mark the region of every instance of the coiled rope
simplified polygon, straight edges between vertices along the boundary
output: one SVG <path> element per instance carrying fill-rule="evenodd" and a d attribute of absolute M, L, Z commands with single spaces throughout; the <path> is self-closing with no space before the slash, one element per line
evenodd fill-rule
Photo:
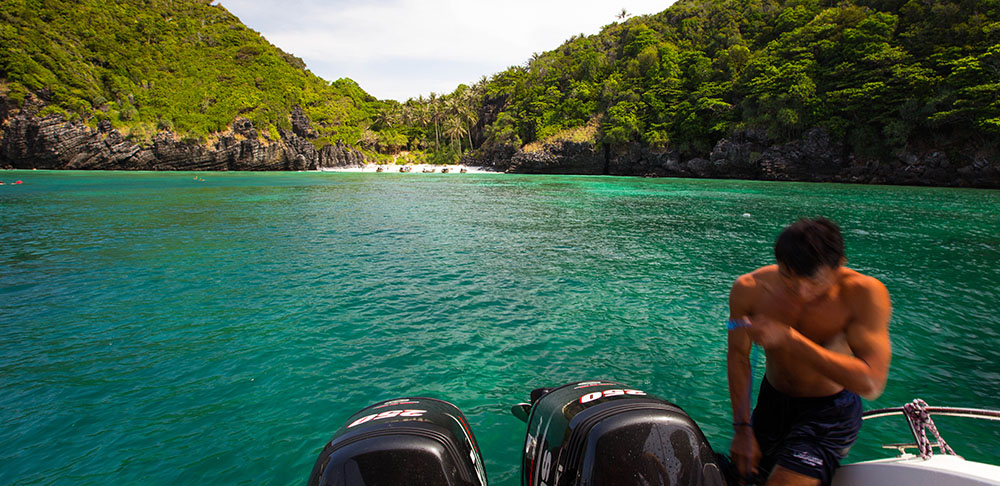
<path fill-rule="evenodd" d="M 945 441 L 940 434 L 929 413 L 927 410 L 928 406 L 922 399 L 916 399 L 911 402 L 903 405 L 903 412 L 914 436 L 921 458 L 926 460 L 933 456 L 933 445 L 927 437 L 926 431 L 929 429 L 936 439 L 938 448 L 942 454 L 957 455 Z"/>

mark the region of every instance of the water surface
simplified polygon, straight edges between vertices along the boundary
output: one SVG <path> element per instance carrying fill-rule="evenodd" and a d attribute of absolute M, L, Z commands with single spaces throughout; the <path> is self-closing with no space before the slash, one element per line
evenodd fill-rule
<path fill-rule="evenodd" d="M 524 430 L 508 409 L 536 387 L 594 378 L 617 380 L 676 402 L 693 415 L 717 449 L 728 450 L 730 416 L 724 362 L 728 289 L 738 275 L 770 262 L 772 240 L 784 225 L 801 216 L 827 215 L 842 224 L 851 267 L 880 278 L 893 294 L 893 367 L 886 393 L 865 408 L 897 406 L 918 396 L 935 405 L 1000 408 L 1000 321 L 999 317 L 1000 195 L 997 191 L 732 181 L 483 174 L 242 173 L 120 173 L 0 171 L 0 181 L 24 180 L 0 191 L 0 484 L 248 484 L 303 484 L 323 444 L 351 414 L 375 401 L 414 394 L 451 400 L 465 412 L 484 453 L 491 485 L 516 485 Z M 942 417 L 937 424 L 960 455 L 990 461 L 1000 456 L 1000 426 Z M 879 443 L 907 440 L 903 423 L 887 418 L 866 427 L 849 461 L 880 456 Z"/>

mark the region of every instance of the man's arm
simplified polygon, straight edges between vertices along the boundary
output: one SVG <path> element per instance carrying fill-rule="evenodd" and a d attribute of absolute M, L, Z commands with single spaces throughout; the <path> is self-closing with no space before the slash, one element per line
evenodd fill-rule
<path fill-rule="evenodd" d="M 727 372 L 734 427 L 734 435 L 730 449 L 731 457 L 741 475 L 745 477 L 756 472 L 761 453 L 752 429 L 749 425 L 751 416 L 751 408 L 750 353 L 753 345 L 746 327 L 733 329 L 728 332 L 727 363 Z M 753 299 L 754 279 L 751 275 L 744 275 L 735 282 L 731 290 L 729 301 L 730 312 L 729 319 L 735 321 L 745 319 L 751 312 Z"/>
<path fill-rule="evenodd" d="M 845 331 L 848 344 L 855 356 L 850 356 L 825 349 L 790 327 L 771 322 L 765 318 L 753 318 L 752 337 L 766 349 L 779 348 L 796 356 L 825 376 L 870 401 L 880 396 L 886 384 L 891 356 L 891 350 L 888 331 L 891 309 L 888 291 L 878 280 L 870 277 L 861 277 L 862 281 L 846 286 L 844 298 L 849 302 L 853 315 Z"/>
<path fill-rule="evenodd" d="M 891 303 L 888 291 L 880 281 L 871 277 L 863 277 L 860 283 L 847 289 L 847 296 L 853 304 L 854 319 L 846 330 L 847 341 L 855 357 L 860 359 L 866 367 L 862 369 L 863 374 L 856 377 L 852 386 L 844 386 L 869 400 L 874 400 L 882 394 L 887 382 L 891 359 L 891 344 L 889 336 L 889 326 L 891 315 Z"/>
<path fill-rule="evenodd" d="M 751 407 L 750 398 L 750 354 L 752 346 L 752 342 L 746 328 L 737 328 L 728 332 L 727 363 L 727 372 L 734 423 L 748 423 L 750 419 L 750 411 Z M 730 311 L 729 320 L 736 321 L 744 319 L 749 315 L 752 295 L 753 277 L 745 274 L 735 282 L 731 290 L 729 300 Z"/>

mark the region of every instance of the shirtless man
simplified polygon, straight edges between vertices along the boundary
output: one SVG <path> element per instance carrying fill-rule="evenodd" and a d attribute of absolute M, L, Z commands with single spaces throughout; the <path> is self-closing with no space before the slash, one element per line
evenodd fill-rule
<path fill-rule="evenodd" d="M 888 329 L 891 307 L 888 290 L 876 279 L 846 268 L 842 235 L 836 224 L 824 218 L 799 220 L 783 230 L 774 246 L 777 264 L 764 267 L 738 278 L 730 292 L 730 329 L 728 340 L 727 368 L 733 415 L 734 436 L 730 451 L 734 465 L 743 477 L 766 478 L 766 485 L 827 485 L 860 431 L 862 407 L 859 396 L 871 401 L 881 395 L 887 380 L 891 355 Z M 766 356 L 766 371 L 752 416 L 750 410 L 750 354 L 753 342 L 762 346 Z"/>

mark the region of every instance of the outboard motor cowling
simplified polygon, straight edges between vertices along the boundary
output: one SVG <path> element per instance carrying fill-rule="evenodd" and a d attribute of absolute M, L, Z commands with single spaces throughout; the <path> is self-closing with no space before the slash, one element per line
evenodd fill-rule
<path fill-rule="evenodd" d="M 376 403 L 356 413 L 336 433 L 320 454 L 307 483 L 311 486 L 394 486 L 403 484 L 421 486 L 486 486 L 486 474 L 478 446 L 462 412 L 449 402 L 430 398 L 403 398 Z"/>
<path fill-rule="evenodd" d="M 725 484 L 714 454 L 701 430 L 683 410 L 674 404 L 621 384 L 607 381 L 589 381 L 569 384 L 545 391 L 531 403 L 522 464 L 522 485 L 532 486 L 662 485 L 721 486 Z"/>

